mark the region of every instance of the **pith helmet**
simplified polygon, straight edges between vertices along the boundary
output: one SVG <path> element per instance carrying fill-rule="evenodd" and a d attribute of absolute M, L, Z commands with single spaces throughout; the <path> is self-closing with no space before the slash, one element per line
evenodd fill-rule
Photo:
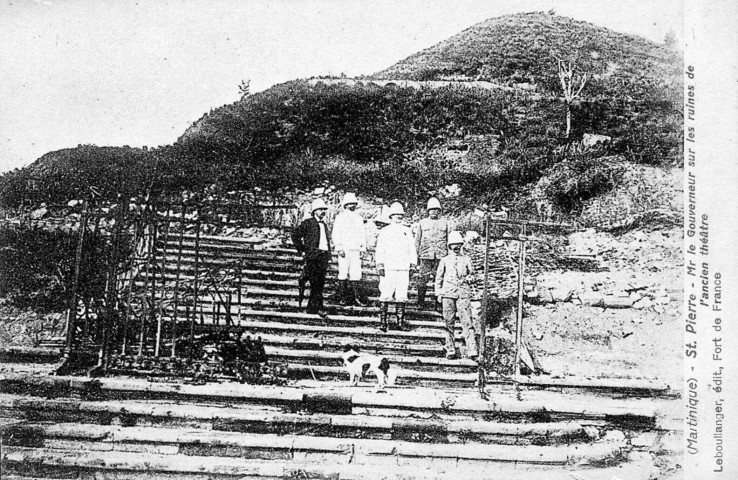
<path fill-rule="evenodd" d="M 464 241 L 460 232 L 456 231 L 452 231 L 451 233 L 450 231 L 447 241 L 447 245 L 459 244 L 463 245 Z"/>
<path fill-rule="evenodd" d="M 388 217 L 390 218 L 394 215 L 405 215 L 405 213 L 403 205 L 399 202 L 394 202 L 390 207 Z"/>
<path fill-rule="evenodd" d="M 342 206 L 346 207 L 344 206 L 351 204 L 358 204 L 358 200 L 355 194 L 350 192 L 345 194 L 342 200 Z"/>
<path fill-rule="evenodd" d="M 388 217 L 388 213 L 389 207 L 386 205 L 382 205 L 375 219 L 374 220 L 375 224 L 383 224 L 387 225 L 387 224 L 391 223 Z"/>
<path fill-rule="evenodd" d="M 329 208 L 328 207 L 324 200 L 320 198 L 316 199 L 312 201 L 311 209 L 311 213 L 316 211 L 317 210 L 326 210 Z"/>
<path fill-rule="evenodd" d="M 433 197 L 431 197 L 428 201 L 427 206 L 427 210 L 435 209 L 442 210 L 442 208 L 440 202 L 437 198 Z"/>

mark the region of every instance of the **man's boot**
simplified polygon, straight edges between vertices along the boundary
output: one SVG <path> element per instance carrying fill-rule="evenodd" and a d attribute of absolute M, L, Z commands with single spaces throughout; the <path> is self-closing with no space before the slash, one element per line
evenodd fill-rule
<path fill-rule="evenodd" d="M 421 279 L 418 283 L 417 290 L 418 288 L 418 296 L 417 303 L 420 307 L 424 306 L 427 289 L 427 285 L 424 280 L 425 279 Z"/>
<path fill-rule="evenodd" d="M 362 298 L 362 292 L 361 285 L 360 281 L 354 281 L 350 283 L 350 287 L 352 304 L 361 307 L 365 307 L 366 305 Z"/>
<path fill-rule="evenodd" d="M 383 332 L 387 332 L 388 328 L 388 302 L 380 302 L 380 330 Z"/>
<path fill-rule="evenodd" d="M 343 306 L 347 305 L 349 303 L 348 298 L 349 293 L 348 290 L 348 279 L 339 280 L 337 286 L 337 294 L 336 292 L 338 303 Z"/>
<path fill-rule="evenodd" d="M 406 307 L 405 303 L 396 303 L 397 315 L 397 329 L 403 331 L 408 330 L 407 326 L 405 322 L 405 309 Z"/>

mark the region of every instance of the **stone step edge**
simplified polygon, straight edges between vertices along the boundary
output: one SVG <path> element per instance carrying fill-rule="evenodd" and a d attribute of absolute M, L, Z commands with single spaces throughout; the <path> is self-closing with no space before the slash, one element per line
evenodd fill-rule
<path fill-rule="evenodd" d="M 299 307 L 297 299 L 281 300 L 277 298 L 270 299 L 250 298 L 245 294 L 240 303 L 234 298 L 231 304 L 232 309 L 230 313 L 238 313 L 238 307 L 256 309 L 257 307 L 282 308 L 286 310 L 276 310 L 286 314 L 304 314 L 308 300 L 306 296 L 302 307 Z M 327 316 L 353 318 L 379 318 L 379 307 L 368 306 L 364 307 L 346 307 L 326 301 L 324 306 L 328 312 Z M 442 314 L 430 311 L 421 311 L 406 307 L 406 318 L 414 318 L 421 317 L 436 319 L 431 321 L 442 325 Z M 207 306 L 212 306 L 213 300 L 212 296 L 208 298 L 199 297 L 198 310 Z M 187 299 L 183 295 L 180 299 L 179 307 L 186 310 L 193 302 Z M 156 299 L 164 299 L 173 304 L 172 296 L 165 296 L 159 291 L 156 295 Z M 391 307 L 387 310 L 390 316 L 396 317 L 396 310 Z M 354 315 L 342 315 L 342 313 L 329 313 L 333 311 L 354 313 Z M 260 309 L 259 312 L 274 312 L 275 310 Z M 312 316 L 304 318 L 316 318 L 318 314 L 305 314 Z M 217 301 L 221 308 L 225 308 L 224 303 Z"/>
<path fill-rule="evenodd" d="M 435 443 L 423 444 L 398 440 L 338 438 L 333 437 L 244 433 L 185 428 L 130 427 L 67 423 L 48 424 L 30 423 L 11 427 L 19 431 L 32 432 L 44 439 L 65 439 L 110 445 L 112 451 L 117 444 L 167 444 L 181 447 L 185 445 L 254 448 L 292 452 L 332 453 L 352 456 L 355 463 L 360 457 L 413 457 L 431 460 L 472 460 L 490 462 L 515 462 L 521 464 L 569 465 L 586 456 L 585 451 L 591 449 L 598 453 L 594 458 L 600 458 L 603 443 L 547 446 L 534 446 Z M 613 452 L 626 447 L 625 443 L 608 442 L 606 450 Z M 208 455 L 193 455 L 200 458 Z"/>
<path fill-rule="evenodd" d="M 463 467 L 445 468 L 434 468 L 430 471 L 419 471 L 417 466 L 341 464 L 337 465 L 313 464 L 293 461 L 267 460 L 257 460 L 229 457 L 199 457 L 177 454 L 173 455 L 142 453 L 77 451 L 7 447 L 3 450 L 5 463 L 19 465 L 42 465 L 50 467 L 84 469 L 90 471 L 105 471 L 111 473 L 121 470 L 127 473 L 138 472 L 149 475 L 158 473 L 181 476 L 191 475 L 195 478 L 204 478 L 206 474 L 247 478 L 310 478 L 343 480 L 410 479 L 442 480 L 452 475 L 459 479 L 476 479 L 489 472 L 489 464 L 472 467 L 465 463 Z M 594 463 L 610 458 L 616 453 L 611 445 L 598 454 L 592 453 L 589 457 Z M 526 480 L 552 480 L 551 472 L 539 471 L 535 478 L 526 474 Z M 516 466 L 510 465 L 508 474 L 521 471 Z M 381 467 L 381 475 L 376 469 Z"/>
<path fill-rule="evenodd" d="M 428 389 L 389 388 L 387 392 L 368 391 L 355 387 L 346 387 L 352 394 L 337 392 L 329 387 L 275 387 L 232 383 L 197 385 L 175 383 L 153 382 L 136 378 L 98 378 L 59 376 L 45 376 L 9 373 L 0 375 L 0 391 L 11 393 L 51 392 L 58 397 L 70 396 L 75 392 L 105 392 L 117 396 L 143 395 L 187 399 L 206 398 L 219 401 L 232 401 L 238 403 L 262 403 L 304 406 L 308 410 L 315 409 L 315 398 L 320 398 L 319 408 L 347 407 L 401 409 L 459 413 L 522 414 L 543 412 L 579 418 L 598 419 L 623 416 L 652 423 L 660 413 L 657 405 L 649 399 L 605 399 L 593 396 L 560 394 L 561 400 L 556 402 L 525 400 L 518 400 L 507 395 L 491 395 L 489 400 L 480 399 L 476 389 L 469 389 L 462 393 L 441 398 L 439 394 L 429 395 Z"/>
<path fill-rule="evenodd" d="M 585 427 L 594 425 L 599 426 L 600 422 L 583 422 L 566 421 L 543 423 L 508 423 L 502 422 L 441 418 L 437 416 L 433 418 L 421 418 L 373 415 L 354 413 L 349 415 L 315 413 L 308 415 L 297 413 L 252 412 L 225 406 L 186 405 L 175 403 L 145 403 L 133 400 L 104 401 L 60 400 L 5 394 L 0 394 L 0 408 L 20 410 L 42 410 L 60 412 L 66 411 L 83 414 L 118 414 L 169 419 L 184 418 L 206 421 L 256 423 L 264 425 L 273 424 L 331 426 L 341 428 L 349 428 L 383 430 L 389 431 L 401 429 L 440 432 L 455 434 L 472 434 L 506 436 L 517 436 L 526 435 L 569 438 L 582 435 L 594 439 Z"/>
<path fill-rule="evenodd" d="M 415 365 L 445 367 L 455 367 L 478 368 L 478 363 L 469 359 L 462 359 L 450 360 L 445 358 L 414 356 L 404 356 L 388 354 L 382 354 L 381 357 L 384 357 L 394 364 L 407 365 Z M 305 359 L 312 359 L 328 361 L 338 361 L 343 362 L 343 354 L 339 352 L 328 352 L 317 350 L 293 349 L 288 349 L 269 346 L 265 346 L 267 355 L 272 356 Z"/>
<path fill-rule="evenodd" d="M 586 389 L 621 390 L 625 392 L 640 392 L 646 395 L 656 395 L 675 398 L 681 398 L 681 390 L 661 382 L 641 379 L 599 378 L 594 379 L 577 377 L 556 378 L 549 376 L 521 376 L 507 376 L 507 380 L 526 387 L 557 388 Z M 0 347 L 0 360 L 10 363 L 20 363 L 27 362 L 30 357 L 32 363 L 53 363 L 61 359 L 61 348 L 30 347 Z M 450 362 L 463 362 L 463 366 L 468 366 L 475 362 L 468 360 L 447 360 L 429 356 L 403 356 L 380 354 L 395 360 L 400 359 L 429 359 L 436 358 Z M 315 352 L 331 358 L 339 359 L 341 354 L 335 353 L 329 356 L 329 352 L 317 351 Z M 288 340 L 293 337 L 270 335 L 268 336 L 280 339 L 283 344 L 289 344 Z M 291 352 L 310 351 L 306 350 L 296 349 Z M 487 381 L 495 384 L 494 378 Z M 269 349 L 269 338 L 265 343 Z M 444 347 L 439 347 L 440 351 Z"/>
<path fill-rule="evenodd" d="M 379 315 L 351 315 L 329 314 L 324 318 L 317 314 L 311 314 L 300 312 L 286 312 L 271 310 L 243 309 L 239 310 L 237 303 L 232 304 L 230 310 L 226 310 L 225 306 L 221 306 L 220 310 L 213 308 L 211 302 L 199 302 L 197 315 L 202 314 L 211 317 L 218 313 L 223 317 L 227 312 L 233 317 L 240 313 L 241 319 L 253 317 L 261 318 L 286 319 L 297 321 L 320 321 L 328 323 L 333 321 L 351 325 L 380 325 Z M 442 321 L 434 320 L 428 321 L 422 320 L 405 320 L 409 327 L 426 328 L 438 330 L 445 330 L 445 325 Z M 162 308 L 163 316 L 169 322 L 175 311 L 173 305 Z M 178 305 L 177 311 L 179 315 L 178 321 L 183 321 L 188 310 L 188 305 Z M 395 323 L 396 313 L 389 310 L 388 320 L 391 324 Z M 456 321 L 455 329 L 461 329 L 460 323 Z M 291 324 L 300 322 L 287 322 Z"/>
<path fill-rule="evenodd" d="M 396 369 L 397 381 L 399 385 L 406 385 L 405 380 L 421 381 L 463 383 L 472 384 L 478 381 L 478 376 L 477 372 L 471 373 L 432 371 L 425 371 L 415 370 L 404 366 Z M 338 378 L 348 380 L 349 376 L 348 371 L 342 367 L 326 365 L 313 365 L 309 363 L 299 363 L 305 358 L 297 358 L 296 361 L 288 362 L 288 374 L 291 376 L 325 378 L 323 377 Z M 376 378 L 372 372 L 368 372 L 364 378 L 371 379 Z"/>

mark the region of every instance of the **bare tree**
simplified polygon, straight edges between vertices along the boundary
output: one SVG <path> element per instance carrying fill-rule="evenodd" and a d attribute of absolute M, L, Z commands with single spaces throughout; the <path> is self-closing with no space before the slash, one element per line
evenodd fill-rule
<path fill-rule="evenodd" d="M 243 80 L 242 79 L 241 83 L 238 88 L 242 99 L 247 98 L 250 94 L 250 79 L 245 81 Z"/>
<path fill-rule="evenodd" d="M 558 74 L 564 95 L 566 106 L 566 137 L 569 138 L 571 130 L 571 106 L 574 100 L 578 98 L 586 83 L 590 77 L 587 73 L 575 73 L 571 62 L 568 63 L 558 59 Z"/>

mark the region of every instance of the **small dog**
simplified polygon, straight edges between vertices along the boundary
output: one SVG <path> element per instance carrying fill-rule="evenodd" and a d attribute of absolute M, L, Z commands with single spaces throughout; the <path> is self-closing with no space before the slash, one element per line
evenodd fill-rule
<path fill-rule="evenodd" d="M 359 353 L 353 346 L 349 345 L 345 349 L 343 355 L 344 366 L 349 374 L 349 380 L 355 387 L 368 371 L 372 371 L 377 378 L 378 384 L 378 388 L 382 388 L 388 385 L 394 385 L 397 374 L 386 357 L 381 357 Z"/>

